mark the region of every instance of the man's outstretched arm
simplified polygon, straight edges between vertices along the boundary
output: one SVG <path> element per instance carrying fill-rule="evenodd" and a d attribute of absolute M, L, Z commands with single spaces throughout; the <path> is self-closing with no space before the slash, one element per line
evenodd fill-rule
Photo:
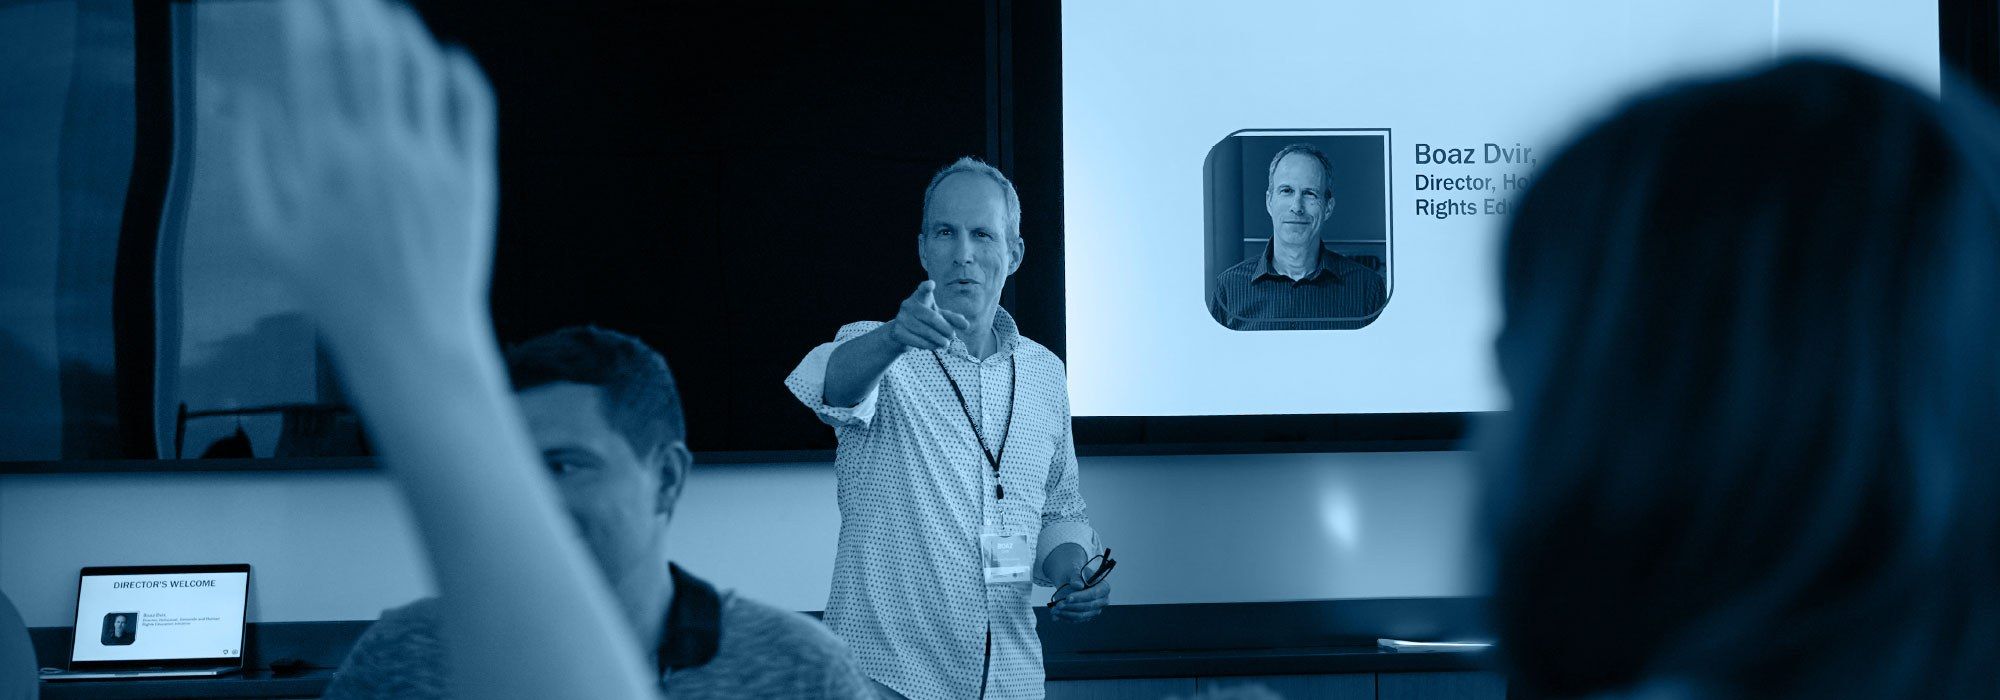
<path fill-rule="evenodd" d="M 969 329 L 970 323 L 964 316 L 950 311 L 937 309 L 933 296 L 934 282 L 928 280 L 921 283 L 913 294 L 902 302 L 896 318 L 864 335 L 845 342 L 835 349 L 828 361 L 822 398 L 829 407 L 853 407 L 860 403 L 871 389 L 878 385 L 889 367 L 909 348 L 940 349 L 948 345 L 953 336 Z"/>

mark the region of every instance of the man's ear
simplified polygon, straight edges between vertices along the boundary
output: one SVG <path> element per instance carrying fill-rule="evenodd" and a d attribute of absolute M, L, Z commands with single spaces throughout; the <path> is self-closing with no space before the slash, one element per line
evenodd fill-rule
<path fill-rule="evenodd" d="M 1007 274 L 1010 276 L 1017 272 L 1023 261 L 1025 254 L 1025 239 L 1017 232 L 1008 243 L 1012 259 L 1010 268 Z"/>
<path fill-rule="evenodd" d="M 670 518 L 692 468 L 692 455 L 682 440 L 674 440 L 655 449 L 652 459 L 660 470 L 661 476 L 660 487 L 656 502 L 656 513 Z"/>

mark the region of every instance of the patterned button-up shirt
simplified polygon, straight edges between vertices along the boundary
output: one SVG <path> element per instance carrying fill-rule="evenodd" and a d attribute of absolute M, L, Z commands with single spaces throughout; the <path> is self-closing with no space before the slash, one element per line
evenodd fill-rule
<path fill-rule="evenodd" d="M 1210 313 L 1228 328 L 1239 330 L 1348 330 L 1361 328 L 1374 320 L 1387 301 L 1384 276 L 1322 244 L 1314 270 L 1297 281 L 1276 272 L 1272 266 L 1272 245 L 1268 243 L 1262 255 L 1253 260 L 1245 260 L 1219 274 L 1215 294 L 1210 301 Z"/>
<path fill-rule="evenodd" d="M 980 538 L 989 528 L 1027 535 L 1035 546 L 1034 583 L 1047 586 L 1039 566 L 1053 548 L 1074 541 L 1092 555 L 1102 551 L 1081 497 L 1071 431 L 1065 369 L 1053 352 L 1019 335 L 1012 317 L 1000 309 L 994 320 L 999 350 L 985 359 L 971 357 L 961 339 L 936 354 L 964 394 L 976 434 L 932 352 L 909 349 L 893 362 L 878 385 L 852 408 L 827 406 L 822 398 L 826 366 L 834 348 L 883 324 L 858 322 L 840 328 L 834 341 L 814 348 L 786 380 L 789 389 L 836 430 L 838 448 L 835 466 L 841 529 L 825 621 L 850 646 L 865 673 L 913 700 L 980 698 L 984 669 L 986 698 L 1042 698 L 1045 678 L 1028 582 L 986 584 Z M 994 477 L 976 435 L 983 435 L 994 452 L 1009 429 L 1010 362 L 1018 362 L 1017 398 L 999 477 L 1006 497 L 995 498 Z"/>

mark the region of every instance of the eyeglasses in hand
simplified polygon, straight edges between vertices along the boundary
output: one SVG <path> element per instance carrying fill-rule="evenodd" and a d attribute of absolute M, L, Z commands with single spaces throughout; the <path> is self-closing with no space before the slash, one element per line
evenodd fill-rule
<path fill-rule="evenodd" d="M 1085 584 L 1077 590 L 1085 590 L 1095 586 L 1105 579 L 1118 562 L 1110 557 L 1111 550 L 1107 547 L 1103 553 L 1090 558 L 1080 568 L 1079 573 L 1085 577 Z M 1050 608 L 1057 602 L 1053 595 L 1048 604 Z M 1093 565 L 1097 566 L 1093 573 L 1092 569 Z M 1060 586 L 1057 593 L 1060 594 Z"/>

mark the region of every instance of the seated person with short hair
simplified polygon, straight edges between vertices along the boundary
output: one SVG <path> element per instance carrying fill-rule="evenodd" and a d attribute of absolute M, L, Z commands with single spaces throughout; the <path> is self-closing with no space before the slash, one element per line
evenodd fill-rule
<path fill-rule="evenodd" d="M 870 697 L 874 691 L 844 644 L 811 618 L 718 590 L 666 561 L 666 529 L 692 463 L 674 379 L 664 359 L 638 339 L 595 327 L 572 327 L 533 339 L 506 352 L 507 370 L 531 435 L 550 468 L 560 495 L 658 673 L 668 697 L 752 697 L 831 698 Z M 356 644 L 327 690 L 326 698 L 442 698 L 448 695 L 447 663 L 440 639 L 438 601 L 433 597 L 385 613 Z"/>

